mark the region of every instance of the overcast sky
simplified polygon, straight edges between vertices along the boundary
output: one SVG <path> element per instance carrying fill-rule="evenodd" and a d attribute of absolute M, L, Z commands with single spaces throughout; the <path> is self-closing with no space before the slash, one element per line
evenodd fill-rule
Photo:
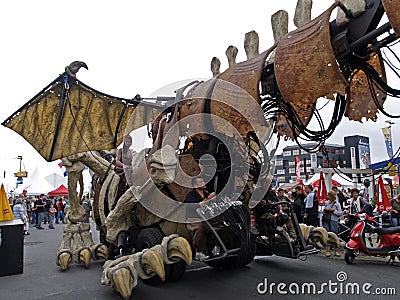
<path fill-rule="evenodd" d="M 230 44 L 239 47 L 238 61 L 245 60 L 243 43 L 245 32 L 256 30 L 260 37 L 260 52 L 274 45 L 269 16 L 281 8 L 289 11 L 290 31 L 295 28 L 292 21 L 297 0 L 274 1 L 258 0 L 242 1 L 157 1 L 86 1 L 15 0 L 0 2 L 1 52 L 0 58 L 2 68 L 0 94 L 1 103 L 0 120 L 3 121 L 64 71 L 65 66 L 76 60 L 87 62 L 89 71 L 82 69 L 78 74 L 78 78 L 93 88 L 115 96 L 131 98 L 138 94 L 144 97 L 151 95 L 157 90 L 171 83 L 190 78 L 211 78 L 210 61 L 213 56 L 219 57 L 222 63 L 221 72 L 227 68 L 225 50 Z M 17 156 L 22 154 L 26 170 L 32 173 L 37 165 L 49 166 L 33 148 L 17 134 L 7 128 L 0 127 L 1 144 L 0 161 L 1 181 L 12 187 L 16 180 L 12 175 L 18 168 Z M 381 127 L 385 126 L 386 117 L 379 115 L 377 123 L 369 122 L 365 124 L 343 121 L 329 142 L 343 144 L 343 136 L 357 134 L 370 136 L 372 162 L 376 162 L 387 158 Z M 314 0 L 313 18 L 328 8 L 333 1 Z M 397 133 L 400 128 L 400 122 L 393 126 L 393 143 L 396 150 L 400 142 Z M 393 111 L 396 102 L 389 100 L 386 107 Z M 333 106 L 329 105 L 325 109 L 328 115 Z M 48 170 L 54 171 L 54 162 Z M 7 176 L 3 178 L 4 170 Z"/>

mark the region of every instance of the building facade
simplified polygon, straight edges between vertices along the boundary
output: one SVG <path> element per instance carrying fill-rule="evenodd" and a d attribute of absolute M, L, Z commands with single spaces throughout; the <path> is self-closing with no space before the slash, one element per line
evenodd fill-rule
<path fill-rule="evenodd" d="M 295 182 L 297 178 L 296 171 L 297 164 L 296 159 L 300 161 L 300 177 L 304 182 L 314 175 L 313 168 L 321 167 L 324 168 L 369 168 L 370 158 L 369 137 L 357 136 L 352 136 L 344 137 L 344 145 L 333 144 L 325 143 L 325 153 L 320 150 L 313 152 L 309 152 L 305 149 L 311 149 L 315 148 L 317 144 L 305 144 L 302 149 L 299 145 L 286 146 L 283 150 L 282 154 L 276 155 L 273 160 L 275 165 L 274 175 L 278 184 Z"/>

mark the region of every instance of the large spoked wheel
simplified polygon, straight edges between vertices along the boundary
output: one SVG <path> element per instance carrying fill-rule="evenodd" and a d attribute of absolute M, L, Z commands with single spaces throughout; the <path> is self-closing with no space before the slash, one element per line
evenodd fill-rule
<path fill-rule="evenodd" d="M 136 245 L 138 251 L 148 248 L 150 248 L 161 243 L 164 236 L 160 229 L 156 228 L 146 228 L 141 230 L 138 236 Z M 172 264 L 164 264 L 165 272 L 165 281 L 176 281 L 180 279 L 184 275 L 186 268 L 186 262 L 181 260 L 176 263 Z M 148 279 L 144 279 L 143 282 L 150 285 L 158 285 L 163 282 L 159 276 L 156 275 Z"/>
<path fill-rule="evenodd" d="M 353 251 L 354 250 L 348 249 L 347 248 L 344 256 L 344 258 L 346 263 L 348 264 L 352 264 L 354 261 L 356 257 L 356 256 Z"/>
<path fill-rule="evenodd" d="M 224 220 L 231 220 L 231 225 L 224 234 L 226 236 L 231 236 L 226 240 L 228 248 L 239 248 L 238 255 L 226 258 L 224 260 L 220 260 L 205 262 L 210 266 L 216 268 L 224 268 L 226 269 L 242 267 L 247 265 L 253 261 L 256 253 L 255 237 L 250 232 L 250 213 L 247 207 L 243 205 L 230 209 L 222 214 L 221 214 L 220 218 L 225 218 L 225 215 L 230 215 L 230 217 Z M 232 220 L 236 220 L 233 223 Z"/>

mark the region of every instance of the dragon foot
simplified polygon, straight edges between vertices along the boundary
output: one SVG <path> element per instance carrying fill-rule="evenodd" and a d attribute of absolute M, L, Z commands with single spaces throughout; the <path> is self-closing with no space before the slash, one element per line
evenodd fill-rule
<path fill-rule="evenodd" d="M 161 255 L 156 251 L 150 249 L 146 249 L 140 252 L 127 256 L 121 257 L 114 261 L 108 260 L 103 266 L 103 270 L 101 282 L 104 285 L 112 285 L 121 295 L 124 299 L 129 298 L 133 290 L 136 286 L 138 277 L 145 279 L 158 275 L 163 281 L 165 278 L 165 273 L 164 266 Z"/>
<path fill-rule="evenodd" d="M 63 271 L 67 269 L 73 260 L 76 264 L 83 264 L 87 269 L 92 259 L 108 259 L 109 254 L 108 249 L 104 244 L 94 244 L 90 231 L 90 224 L 81 224 L 67 223 L 64 227 L 63 239 L 57 254 L 56 264 L 60 266 Z"/>
<path fill-rule="evenodd" d="M 163 282 L 166 278 L 164 264 L 174 264 L 181 260 L 189 264 L 192 264 L 192 253 L 191 248 L 187 240 L 175 234 L 162 239 L 161 245 L 156 245 L 149 249 L 145 249 L 140 252 L 127 256 L 121 257 L 113 261 L 109 260 L 103 265 L 103 269 L 101 283 L 105 285 L 112 285 L 121 295 L 125 299 L 130 297 L 133 290 L 137 284 L 137 279 L 140 278 L 145 280 L 157 275 Z"/>

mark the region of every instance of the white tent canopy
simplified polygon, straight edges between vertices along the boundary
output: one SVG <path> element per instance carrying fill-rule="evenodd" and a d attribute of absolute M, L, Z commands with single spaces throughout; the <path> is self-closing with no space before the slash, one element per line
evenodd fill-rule
<path fill-rule="evenodd" d="M 65 177 L 56 173 L 52 173 L 52 174 L 45 176 L 45 179 L 54 187 L 52 188 L 56 188 L 63 184 L 63 185 L 67 186 L 67 177 Z"/>
<path fill-rule="evenodd" d="M 320 174 L 319 173 L 315 173 L 312 177 L 305 182 L 304 185 L 310 185 L 312 184 L 320 178 Z"/>
<path fill-rule="evenodd" d="M 28 195 L 35 195 L 46 194 L 50 191 L 54 190 L 54 187 L 48 183 L 48 182 L 45 178 L 41 173 L 39 168 L 37 167 L 34 171 L 32 175 L 28 178 L 28 180 L 17 189 L 14 191 L 18 194 L 22 193 L 23 190 L 26 189 Z"/>
<path fill-rule="evenodd" d="M 354 185 L 353 180 L 344 174 L 342 172 L 340 175 L 336 173 L 332 176 L 332 180 L 334 180 L 340 183 L 342 187 L 343 186 L 352 186 Z"/>

